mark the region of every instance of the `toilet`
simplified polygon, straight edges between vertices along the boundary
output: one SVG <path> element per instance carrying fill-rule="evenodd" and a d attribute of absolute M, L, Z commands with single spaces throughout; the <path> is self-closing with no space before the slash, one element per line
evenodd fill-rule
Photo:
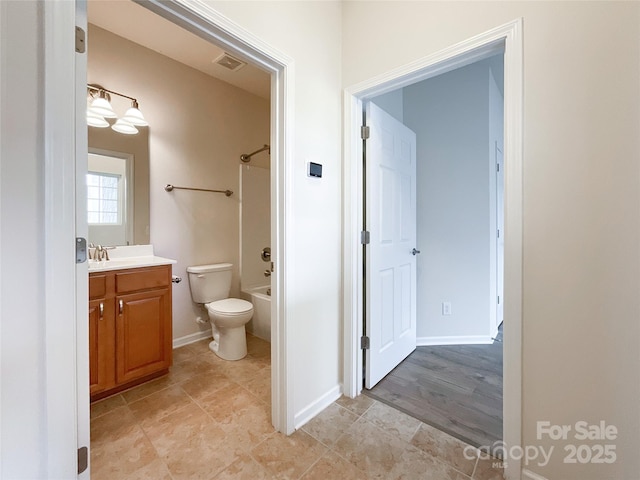
<path fill-rule="evenodd" d="M 253 316 L 253 304 L 247 301 L 235 298 L 229 298 L 232 274 L 232 264 L 228 263 L 193 266 L 187 268 L 192 299 L 195 303 L 202 304 L 207 309 L 212 328 L 213 340 L 209 345 L 210 349 L 220 357 L 226 360 L 238 360 L 244 358 L 247 353 L 245 326 Z"/>

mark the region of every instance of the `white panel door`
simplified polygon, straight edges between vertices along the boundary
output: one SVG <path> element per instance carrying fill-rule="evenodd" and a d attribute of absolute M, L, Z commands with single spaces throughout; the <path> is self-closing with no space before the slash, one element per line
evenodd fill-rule
<path fill-rule="evenodd" d="M 416 348 L 416 233 L 416 135 L 410 129 L 372 103 L 367 103 L 366 108 L 366 123 L 370 128 L 370 137 L 366 142 L 366 217 L 367 229 L 370 233 L 370 242 L 366 256 L 366 333 L 370 340 L 370 347 L 366 352 L 365 386 L 370 389 L 394 368 Z"/>

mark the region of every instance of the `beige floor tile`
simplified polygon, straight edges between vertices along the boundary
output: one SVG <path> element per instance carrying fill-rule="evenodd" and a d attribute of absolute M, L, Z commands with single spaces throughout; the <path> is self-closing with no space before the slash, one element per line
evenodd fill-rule
<path fill-rule="evenodd" d="M 377 402 L 363 414 L 363 418 L 384 430 L 384 431 L 393 435 L 404 441 L 409 442 L 413 437 L 421 424 L 420 421 L 383 403 Z"/>
<path fill-rule="evenodd" d="M 256 400 L 253 404 L 246 407 L 223 419 L 219 424 L 224 432 L 227 441 L 244 449 L 249 449 L 257 445 L 275 432 L 271 422 L 271 410 L 270 406 Z"/>
<path fill-rule="evenodd" d="M 477 449 L 435 428 L 425 424 L 421 424 L 418 430 L 412 439 L 411 444 L 441 461 L 450 465 L 469 477 L 473 472 L 477 458 Z"/>
<path fill-rule="evenodd" d="M 361 417 L 349 427 L 331 449 L 356 466 L 358 470 L 363 472 L 368 479 L 381 479 L 388 480 L 396 464 L 403 461 L 402 455 L 408 444 L 400 439 L 381 430 Z"/>
<path fill-rule="evenodd" d="M 332 451 L 329 451 L 308 470 L 301 478 L 301 480 L 331 480 L 335 479 L 344 480 L 368 480 L 364 473 Z"/>
<path fill-rule="evenodd" d="M 258 360 L 253 359 L 249 357 L 244 357 L 246 358 L 236 361 L 227 361 L 219 366 L 220 370 L 234 382 L 244 385 L 256 378 L 270 377 L 270 371 L 264 363 Z"/>
<path fill-rule="evenodd" d="M 186 349 L 191 350 L 194 354 L 198 355 L 205 354 L 214 354 L 209 348 L 209 344 L 213 338 L 209 337 L 204 339 L 185 346 Z"/>
<path fill-rule="evenodd" d="M 226 375 L 216 372 L 208 372 L 190 378 L 178 384 L 188 395 L 197 400 L 205 397 L 221 389 L 236 385 Z"/>
<path fill-rule="evenodd" d="M 330 446 L 335 443 L 342 433 L 358 419 L 358 416 L 345 408 L 333 403 L 318 415 L 305 425 L 302 429 L 324 444 Z"/>
<path fill-rule="evenodd" d="M 170 382 L 175 384 L 180 383 L 198 375 L 209 373 L 223 373 L 222 371 L 216 368 L 217 367 L 201 356 L 194 356 L 194 357 L 182 363 L 175 364 L 171 367 L 167 377 Z"/>
<path fill-rule="evenodd" d="M 339 405 L 349 410 L 359 416 L 365 413 L 371 406 L 377 402 L 371 398 L 361 394 L 353 399 L 343 396 L 335 402 Z"/>
<path fill-rule="evenodd" d="M 99 401 L 95 402 L 90 405 L 90 417 L 92 420 L 113 410 L 118 407 L 124 406 L 126 404 L 124 398 L 119 394 L 118 394 Z"/>
<path fill-rule="evenodd" d="M 428 480 L 458 480 L 462 474 L 450 466 L 437 460 L 431 456 L 411 445 L 407 445 L 405 449 L 401 453 L 399 461 L 393 466 L 389 474 L 389 479 L 404 479 L 411 480 L 415 479 Z"/>
<path fill-rule="evenodd" d="M 246 409 L 252 406 L 264 404 L 260 400 L 248 391 L 239 385 L 232 384 L 197 400 L 198 404 L 217 421 L 223 423 L 227 423 L 238 416 Z"/>
<path fill-rule="evenodd" d="M 172 451 L 182 449 L 186 449 L 188 441 L 191 435 L 197 434 L 210 426 L 217 427 L 217 423 L 197 405 L 192 408 L 178 411 L 168 415 L 156 422 L 148 422 L 143 429 L 147 436 L 154 446 L 161 457 L 165 457 Z"/>
<path fill-rule="evenodd" d="M 144 429 L 147 436 L 151 441 L 159 455 L 165 462 L 174 480 L 207 480 L 212 478 L 231 464 L 243 453 L 239 448 L 227 442 L 223 430 L 199 407 L 195 406 L 172 413 L 155 422 L 148 422 Z"/>
<path fill-rule="evenodd" d="M 167 467 L 165 464 L 160 458 L 157 458 L 150 463 L 126 476 L 126 480 L 173 480 Z M 116 480 L 112 478 L 109 480 Z"/>
<path fill-rule="evenodd" d="M 121 407 L 98 418 L 91 422 L 91 478 L 94 480 L 122 478 L 126 478 L 139 470 L 148 466 L 157 459 L 156 452 L 142 430 L 126 407 Z"/>
<path fill-rule="evenodd" d="M 167 375 L 142 384 L 126 391 L 121 394 L 127 403 L 131 403 L 146 397 L 170 386 L 171 382 Z"/>
<path fill-rule="evenodd" d="M 483 458 L 478 460 L 475 470 L 472 476 L 473 480 L 503 480 L 503 476 L 504 470 L 499 466 L 503 463 L 498 459 L 489 459 Z"/>
<path fill-rule="evenodd" d="M 178 386 L 170 386 L 170 387 L 152 394 L 142 399 L 128 405 L 136 419 L 143 427 L 149 422 L 155 422 L 170 414 L 182 409 L 196 406 L 192 399 Z"/>
<path fill-rule="evenodd" d="M 266 404 L 271 404 L 271 368 L 267 368 L 263 371 L 261 370 L 259 374 L 252 379 L 243 384 L 244 387 Z"/>
<path fill-rule="evenodd" d="M 129 435 L 136 431 L 139 427 L 135 417 L 127 405 L 118 407 L 99 417 L 92 419 L 90 423 L 90 431 L 91 447 L 100 446 L 104 443 L 107 443 L 117 438 Z"/>
<path fill-rule="evenodd" d="M 247 337 L 247 346 L 248 354 L 253 357 L 257 358 L 264 357 L 271 357 L 271 345 L 270 343 L 255 336 L 248 334 Z"/>
<path fill-rule="evenodd" d="M 215 477 L 215 480 L 271 480 L 275 478 L 274 476 L 247 454 L 242 454 L 237 460 Z"/>
<path fill-rule="evenodd" d="M 173 349 L 172 355 L 173 359 L 173 365 L 187 361 L 195 357 L 196 353 L 191 349 L 187 345 L 182 347 Z"/>
<path fill-rule="evenodd" d="M 251 454 L 256 461 L 269 470 L 276 478 L 286 480 L 297 479 L 326 452 L 327 448 L 305 432 L 298 430 L 288 437 L 277 432 L 252 450 Z"/>

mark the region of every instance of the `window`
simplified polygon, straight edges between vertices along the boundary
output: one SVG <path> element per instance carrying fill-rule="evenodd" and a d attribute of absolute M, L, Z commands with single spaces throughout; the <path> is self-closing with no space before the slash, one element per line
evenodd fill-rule
<path fill-rule="evenodd" d="M 121 198 L 119 188 L 121 177 L 120 175 L 101 172 L 89 172 L 87 175 L 87 202 L 88 223 L 94 225 L 119 225 L 122 221 L 122 213 L 119 199 Z"/>

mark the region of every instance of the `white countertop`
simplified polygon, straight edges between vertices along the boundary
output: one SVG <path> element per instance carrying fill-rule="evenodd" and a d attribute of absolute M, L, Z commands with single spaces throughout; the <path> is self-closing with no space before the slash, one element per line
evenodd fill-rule
<path fill-rule="evenodd" d="M 92 260 L 88 260 L 89 272 L 99 272 L 115 270 L 175 264 L 178 261 L 171 259 L 154 255 L 153 249 L 153 245 L 137 245 L 135 246 L 121 246 L 108 250 L 109 260 L 96 261 Z"/>

